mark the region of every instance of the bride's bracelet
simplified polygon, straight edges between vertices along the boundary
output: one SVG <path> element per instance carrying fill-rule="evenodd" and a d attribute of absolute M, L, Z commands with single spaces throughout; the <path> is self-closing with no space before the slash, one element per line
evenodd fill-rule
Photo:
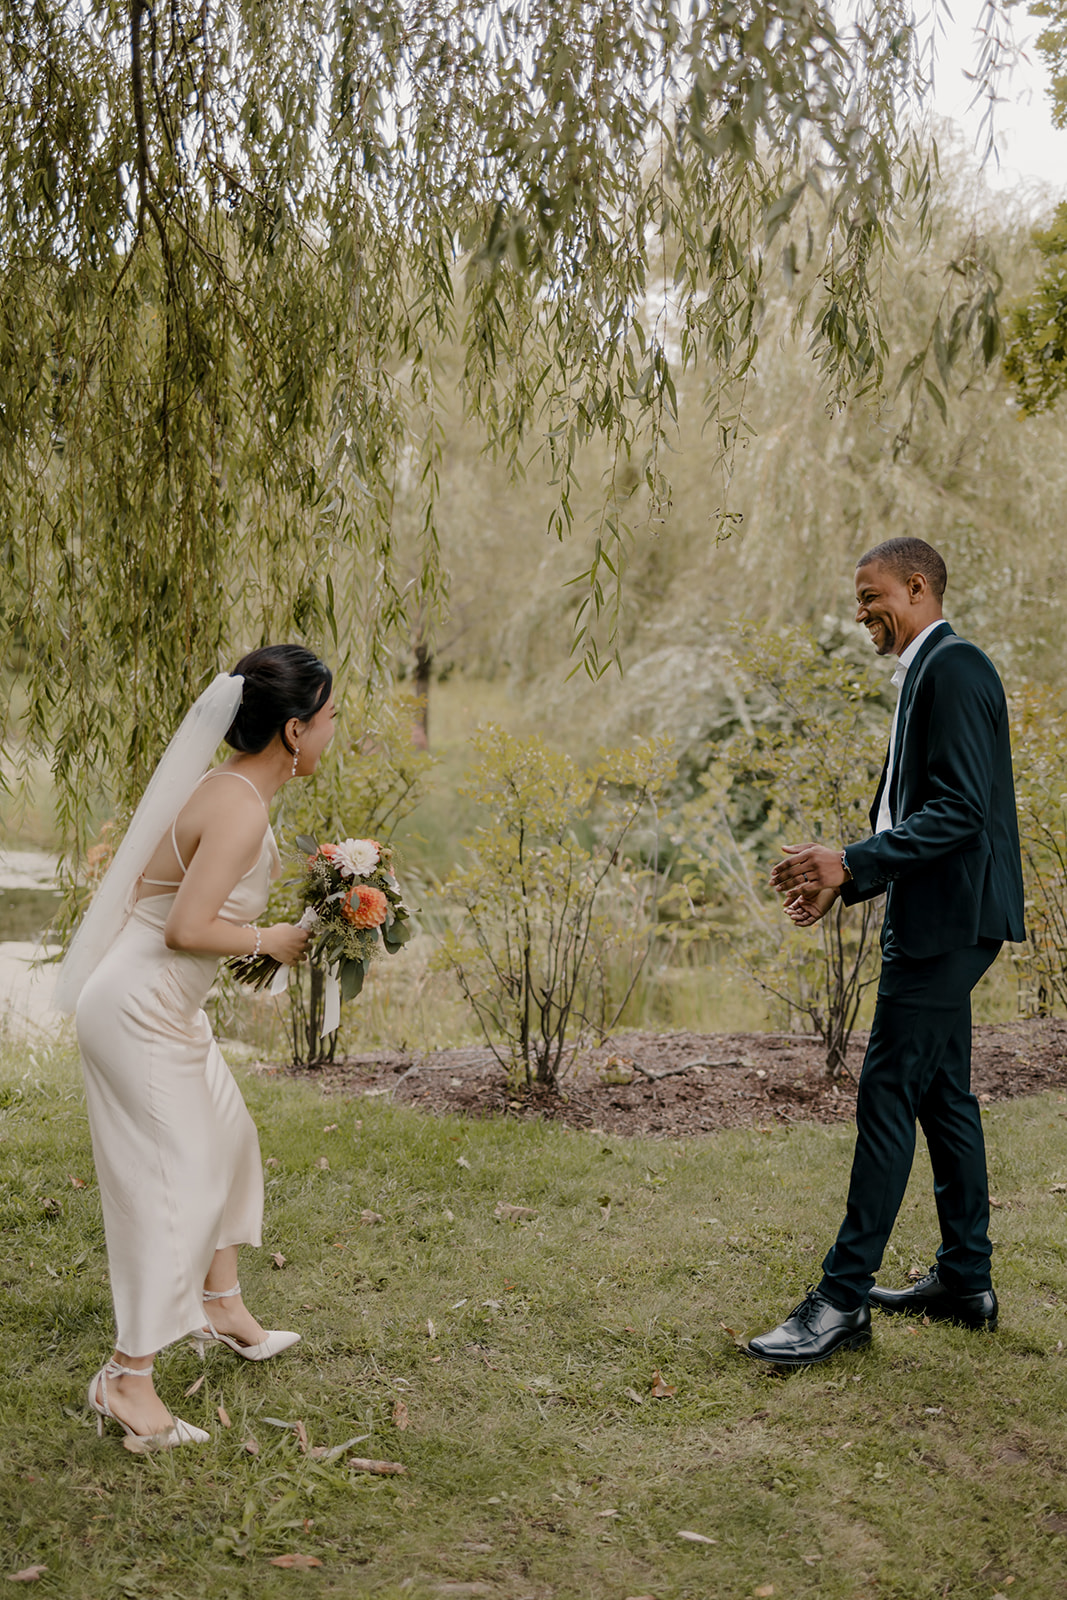
<path fill-rule="evenodd" d="M 256 959 L 260 955 L 262 936 L 262 930 L 253 924 L 245 924 L 244 926 L 255 933 L 255 942 L 253 950 L 247 955 L 245 959 L 251 961 Z"/>

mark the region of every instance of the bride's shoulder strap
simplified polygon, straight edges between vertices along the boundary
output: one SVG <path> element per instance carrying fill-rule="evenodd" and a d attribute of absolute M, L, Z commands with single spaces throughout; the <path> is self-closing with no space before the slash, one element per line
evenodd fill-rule
<path fill-rule="evenodd" d="M 248 785 L 252 789 L 267 815 L 269 820 L 269 808 L 258 788 L 251 780 L 243 774 L 223 766 L 215 768 L 205 774 L 200 781 L 204 782 L 210 779 L 229 776 L 239 779 Z"/>

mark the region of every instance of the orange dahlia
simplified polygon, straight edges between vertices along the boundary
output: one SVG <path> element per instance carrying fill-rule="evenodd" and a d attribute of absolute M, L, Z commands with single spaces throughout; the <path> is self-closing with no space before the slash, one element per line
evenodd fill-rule
<path fill-rule="evenodd" d="M 367 928 L 378 927 L 385 922 L 388 912 L 388 900 L 383 891 L 372 886 L 360 884 L 353 887 L 343 902 L 343 915 L 358 928 Z"/>

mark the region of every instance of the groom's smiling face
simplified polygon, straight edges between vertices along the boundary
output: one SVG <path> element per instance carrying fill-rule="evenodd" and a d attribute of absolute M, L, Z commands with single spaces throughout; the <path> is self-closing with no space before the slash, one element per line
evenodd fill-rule
<path fill-rule="evenodd" d="M 857 605 L 856 620 L 866 627 L 879 655 L 899 654 L 922 629 L 917 622 L 917 611 L 922 597 L 916 588 L 916 578 L 904 581 L 881 562 L 871 562 L 858 568 L 855 577 Z M 920 578 L 919 589 L 925 593 L 926 584 Z"/>

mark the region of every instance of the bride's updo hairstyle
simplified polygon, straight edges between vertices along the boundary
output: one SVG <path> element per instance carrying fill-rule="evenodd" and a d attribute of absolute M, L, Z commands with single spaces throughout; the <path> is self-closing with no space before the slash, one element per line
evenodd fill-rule
<path fill-rule="evenodd" d="M 332 674 L 329 668 L 309 650 L 299 645 L 271 645 L 252 651 L 238 662 L 231 675 L 244 677 L 242 703 L 225 737 L 227 743 L 240 753 L 255 754 L 263 751 L 277 733 L 288 753 L 295 753 L 286 736 L 285 725 L 292 718 L 307 724 L 328 701 L 332 687 Z"/>

